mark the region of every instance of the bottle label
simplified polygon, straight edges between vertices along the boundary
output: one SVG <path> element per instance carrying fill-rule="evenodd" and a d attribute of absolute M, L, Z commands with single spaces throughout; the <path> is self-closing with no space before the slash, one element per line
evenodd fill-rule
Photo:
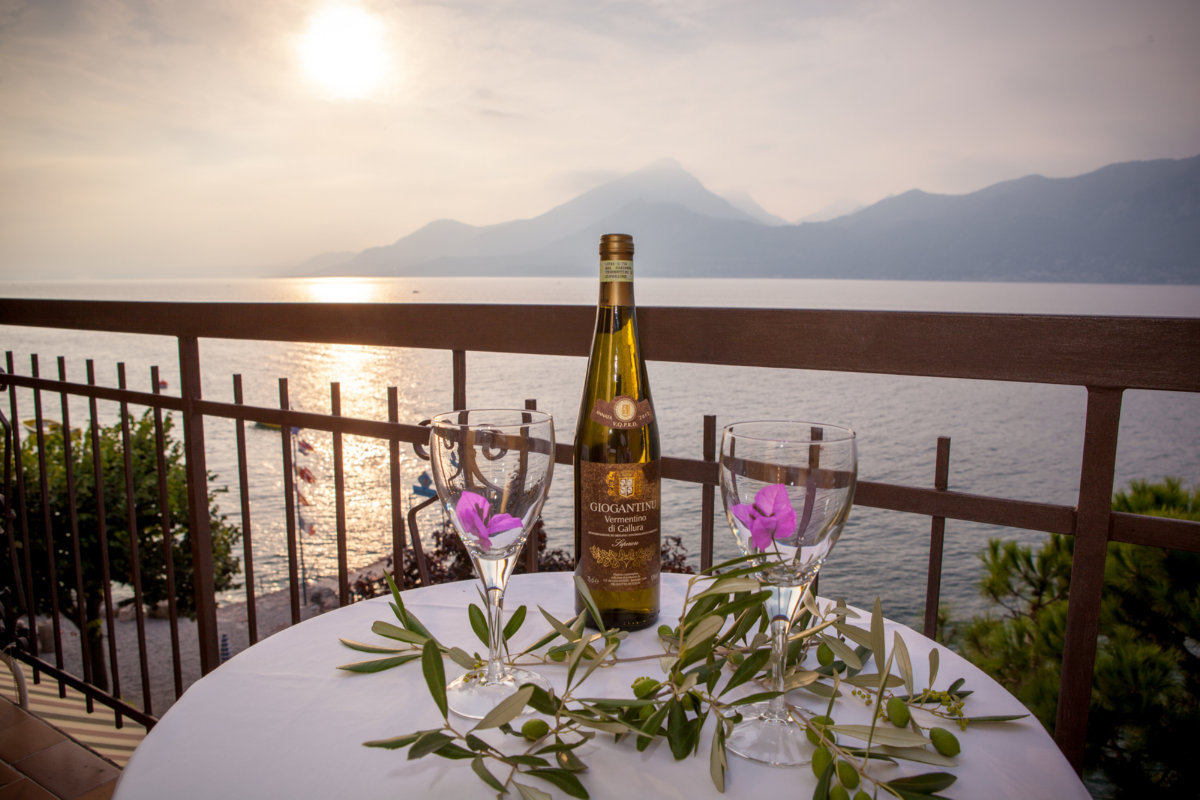
<path fill-rule="evenodd" d="M 628 429 L 644 427 L 654 420 L 654 413 L 649 399 L 636 400 L 628 396 L 620 395 L 608 401 L 597 398 L 589 415 L 594 422 L 612 429 Z"/>
<path fill-rule="evenodd" d="M 633 281 L 633 260 L 600 260 L 600 282 L 605 283 L 617 282 L 622 283 L 628 283 Z"/>
<path fill-rule="evenodd" d="M 580 463 L 581 545 L 579 572 L 591 589 L 605 591 L 636 591 L 657 585 L 660 568 L 660 462 L 613 464 L 584 461 Z"/>

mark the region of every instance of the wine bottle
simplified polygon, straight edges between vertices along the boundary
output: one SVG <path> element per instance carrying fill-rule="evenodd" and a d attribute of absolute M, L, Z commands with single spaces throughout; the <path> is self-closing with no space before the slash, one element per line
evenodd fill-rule
<path fill-rule="evenodd" d="M 576 574 L 582 577 L 598 607 L 605 626 L 631 630 L 647 627 L 657 621 L 659 605 L 660 535 L 660 454 L 659 435 L 637 328 L 633 287 L 633 238 L 625 234 L 605 234 L 600 241 L 600 287 L 594 334 L 578 419 L 574 449 L 575 546 Z M 582 612 L 584 605 L 577 591 L 576 610 Z"/>

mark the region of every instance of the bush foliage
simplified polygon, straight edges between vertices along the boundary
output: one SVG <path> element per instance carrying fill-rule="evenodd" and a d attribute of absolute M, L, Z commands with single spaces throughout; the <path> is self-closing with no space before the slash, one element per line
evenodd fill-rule
<path fill-rule="evenodd" d="M 1086 754 L 1087 768 L 1114 788 L 1119 797 L 1167 796 L 1200 797 L 1200 776 L 1192 746 L 1195 724 L 1200 718 L 1200 595 L 1196 590 L 1200 554 L 1112 542 L 1108 547 Z M 961 652 L 1013 692 L 1053 733 L 1058 696 L 1073 546 L 1072 538 L 1054 534 L 1039 548 L 993 539 L 981 557 L 985 568 L 980 591 L 1003 611 L 972 619 L 954 634 Z M 1187 491 L 1179 479 L 1170 478 L 1160 483 L 1136 481 L 1114 497 L 1113 508 L 1118 511 L 1200 521 L 1200 491 Z"/>

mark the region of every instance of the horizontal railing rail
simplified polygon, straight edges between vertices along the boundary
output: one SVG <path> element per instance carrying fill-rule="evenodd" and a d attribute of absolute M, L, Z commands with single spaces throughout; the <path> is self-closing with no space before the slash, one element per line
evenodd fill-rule
<path fill-rule="evenodd" d="M 1200 552 L 1200 523 L 1111 512 L 1121 397 L 1126 388 L 1200 393 L 1200 371 L 1190 368 L 1200 355 L 1200 319 L 754 309 L 641 308 L 638 319 L 647 358 L 658 361 L 1081 386 L 1088 392 L 1079 501 L 1074 507 L 950 491 L 944 480 L 949 441 L 939 442 L 939 465 L 933 488 L 859 481 L 855 505 L 928 516 L 933 520 L 925 629 L 928 634 L 939 591 L 941 524 L 952 519 L 1074 536 L 1075 542 L 1056 740 L 1076 768 L 1081 766 L 1097 634 L 1106 547 L 1109 540 Z M 396 491 L 395 445 L 424 443 L 428 429 L 396 418 L 393 388 L 389 421 L 288 410 L 284 386 L 279 409 L 203 399 L 197 339 L 313 342 L 436 349 L 451 352 L 453 404 L 466 405 L 466 351 L 586 357 L 594 312 L 591 307 L 430 304 L 153 303 L 0 299 L 0 325 L 170 336 L 179 342 L 180 395 L 174 396 L 31 375 L 6 375 L 7 384 L 49 394 L 111 401 L 181 413 L 190 482 L 190 513 L 198 572 L 196 584 L 202 671 L 216 666 L 211 554 L 202 552 L 208 540 L 204 498 L 203 424 L 206 418 L 296 427 L 386 440 L 392 444 L 393 498 Z M 702 459 L 668 455 L 663 459 L 663 478 L 699 484 L 703 493 L 702 566 L 711 564 L 713 489 L 718 483 L 714 417 L 705 417 Z M 404 515 L 393 507 L 393 534 L 398 562 L 402 557 Z M 556 462 L 571 463 L 571 443 L 558 443 Z M 294 570 L 291 575 L 293 619 L 297 619 Z M 19 522 L 34 533 L 38 522 Z M 295 537 L 289 512 L 289 543 Z"/>

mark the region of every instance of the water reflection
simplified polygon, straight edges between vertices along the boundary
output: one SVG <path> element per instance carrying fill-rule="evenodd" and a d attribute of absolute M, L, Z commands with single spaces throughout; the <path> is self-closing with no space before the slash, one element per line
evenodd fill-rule
<path fill-rule="evenodd" d="M 331 303 L 370 302 L 381 300 L 380 284 L 376 279 L 352 277 L 325 277 L 305 279 L 296 283 L 301 296 L 296 299 L 301 301 Z"/>

